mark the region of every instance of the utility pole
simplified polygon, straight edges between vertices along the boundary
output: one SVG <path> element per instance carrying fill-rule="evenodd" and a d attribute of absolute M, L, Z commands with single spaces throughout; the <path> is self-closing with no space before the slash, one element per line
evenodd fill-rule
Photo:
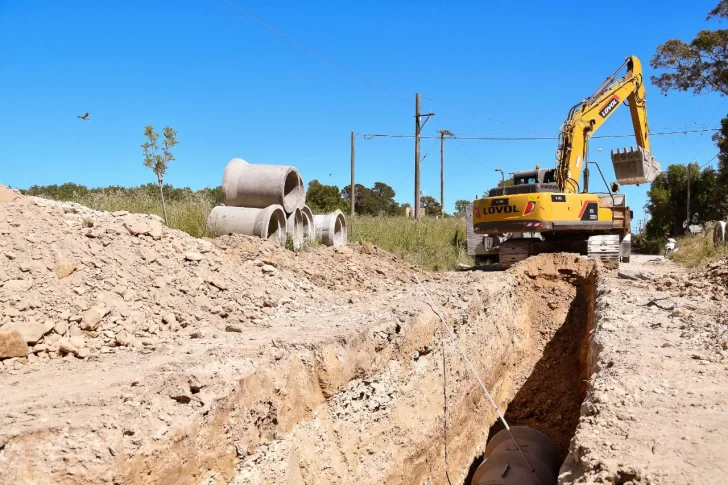
<path fill-rule="evenodd" d="M 441 185 L 440 189 L 441 195 L 440 199 L 441 209 L 441 216 L 443 219 L 445 215 L 444 200 L 444 144 L 445 136 L 454 136 L 454 134 L 447 129 L 438 130 L 441 136 L 441 156 L 440 179 Z"/>
<path fill-rule="evenodd" d="M 355 214 L 355 132 L 351 132 L 351 188 L 350 192 L 351 206 L 351 216 L 353 217 Z"/>
<path fill-rule="evenodd" d="M 420 137 L 422 129 L 431 116 L 434 116 L 434 113 L 420 114 L 420 94 L 416 92 L 415 115 L 415 195 L 414 199 L 415 205 L 415 219 L 419 221 L 420 213 Z M 426 117 L 424 123 L 420 123 L 421 117 Z"/>
<path fill-rule="evenodd" d="M 690 224 L 691 220 L 690 213 L 690 162 L 688 162 L 687 167 L 687 220 L 686 226 L 685 228 L 687 233 L 687 228 Z"/>

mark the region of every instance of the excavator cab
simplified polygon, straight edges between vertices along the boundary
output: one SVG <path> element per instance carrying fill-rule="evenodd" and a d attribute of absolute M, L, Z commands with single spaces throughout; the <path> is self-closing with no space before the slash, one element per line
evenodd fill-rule
<path fill-rule="evenodd" d="M 497 196 L 518 194 L 544 192 L 551 192 L 558 191 L 556 179 L 556 169 L 544 169 L 538 168 L 534 170 L 521 171 L 513 173 L 513 184 L 509 186 L 493 188 L 489 193 L 489 197 Z"/>

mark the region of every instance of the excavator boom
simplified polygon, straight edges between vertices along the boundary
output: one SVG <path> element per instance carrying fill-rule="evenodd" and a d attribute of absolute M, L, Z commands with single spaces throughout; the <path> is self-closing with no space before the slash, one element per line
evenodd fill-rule
<path fill-rule="evenodd" d="M 660 173 L 661 167 L 651 154 L 643 78 L 641 63 L 637 57 L 630 55 L 614 74 L 608 78 L 593 95 L 572 107 L 562 127 L 557 154 L 557 167 L 556 178 L 560 190 L 573 193 L 580 191 L 580 179 L 587 159 L 589 139 L 616 110 L 623 103 L 629 105 L 637 150 L 611 152 L 612 160 L 617 180 L 622 185 L 649 183 Z M 616 80 L 616 75 L 626 64 L 628 73 L 623 77 Z"/>

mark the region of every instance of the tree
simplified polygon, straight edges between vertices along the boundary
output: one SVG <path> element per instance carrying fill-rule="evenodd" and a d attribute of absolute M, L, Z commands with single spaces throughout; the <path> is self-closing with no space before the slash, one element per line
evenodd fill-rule
<path fill-rule="evenodd" d="M 425 210 L 425 215 L 436 215 L 441 213 L 442 207 L 436 199 L 431 196 L 422 196 L 421 199 L 421 205 Z"/>
<path fill-rule="evenodd" d="M 714 91 L 725 95 L 728 94 L 728 40 L 728 30 L 722 29 L 715 30 L 700 30 L 689 44 L 677 39 L 671 39 L 657 47 L 657 52 L 650 62 L 651 66 L 656 69 L 667 69 L 668 71 L 656 76 L 651 77 L 652 82 L 665 94 L 670 90 L 687 91 L 691 89 L 697 94 Z M 719 20 L 728 19 L 728 0 L 720 0 L 717 6 L 708 13 L 706 20 L 715 18 Z"/>
<path fill-rule="evenodd" d="M 177 132 L 170 127 L 163 128 L 164 136 L 161 153 L 160 154 L 157 142 L 160 135 L 154 129 L 152 125 L 146 125 L 144 132 L 145 137 L 149 140 L 141 145 L 144 155 L 144 166 L 151 169 L 157 177 L 162 204 L 165 224 L 167 224 L 167 214 L 163 186 L 163 178 L 166 173 L 168 163 L 175 160 L 175 159 L 170 149 L 179 143 L 176 139 Z"/>
<path fill-rule="evenodd" d="M 313 212 L 318 213 L 329 213 L 339 209 L 345 212 L 346 208 L 346 202 L 342 199 L 340 191 L 338 187 L 333 185 L 327 185 L 321 184 L 318 180 L 314 179 L 309 182 L 306 197 L 306 202 Z"/>
<path fill-rule="evenodd" d="M 400 207 L 394 199 L 395 191 L 389 186 L 381 182 L 376 182 L 371 189 L 356 183 L 355 206 L 355 211 L 357 214 L 370 215 L 395 215 L 400 211 Z M 348 185 L 341 190 L 341 197 L 345 200 L 350 200 L 350 185 Z"/>
<path fill-rule="evenodd" d="M 498 182 L 497 187 L 502 187 L 511 186 L 515 183 L 514 182 L 513 178 L 509 178 L 511 179 L 506 179 Z"/>
<path fill-rule="evenodd" d="M 647 238 L 662 238 L 666 232 L 674 236 L 684 233 L 686 229 L 687 211 L 687 180 L 688 166 L 677 164 L 670 166 L 654 180 L 648 193 L 648 200 L 646 207 L 652 216 L 646 227 Z M 718 183 L 718 174 L 711 167 L 700 171 L 698 165 L 689 163 L 690 183 L 690 223 L 701 223 L 720 218 L 719 206 L 716 202 L 716 196 L 722 196 Z"/>
<path fill-rule="evenodd" d="M 467 206 L 471 203 L 471 201 L 465 200 L 457 200 L 455 203 L 455 213 L 454 215 L 462 217 L 465 215 L 465 211 Z"/>

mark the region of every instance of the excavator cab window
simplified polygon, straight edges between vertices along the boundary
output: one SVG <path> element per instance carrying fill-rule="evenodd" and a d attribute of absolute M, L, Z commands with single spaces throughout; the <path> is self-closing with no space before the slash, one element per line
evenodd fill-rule
<path fill-rule="evenodd" d="M 549 170 L 545 172 L 544 177 L 543 183 L 549 184 L 553 184 L 556 183 L 556 174 L 555 170 Z"/>
<path fill-rule="evenodd" d="M 536 173 L 532 173 L 534 174 L 523 175 L 514 177 L 514 185 L 536 184 L 538 182 Z"/>

